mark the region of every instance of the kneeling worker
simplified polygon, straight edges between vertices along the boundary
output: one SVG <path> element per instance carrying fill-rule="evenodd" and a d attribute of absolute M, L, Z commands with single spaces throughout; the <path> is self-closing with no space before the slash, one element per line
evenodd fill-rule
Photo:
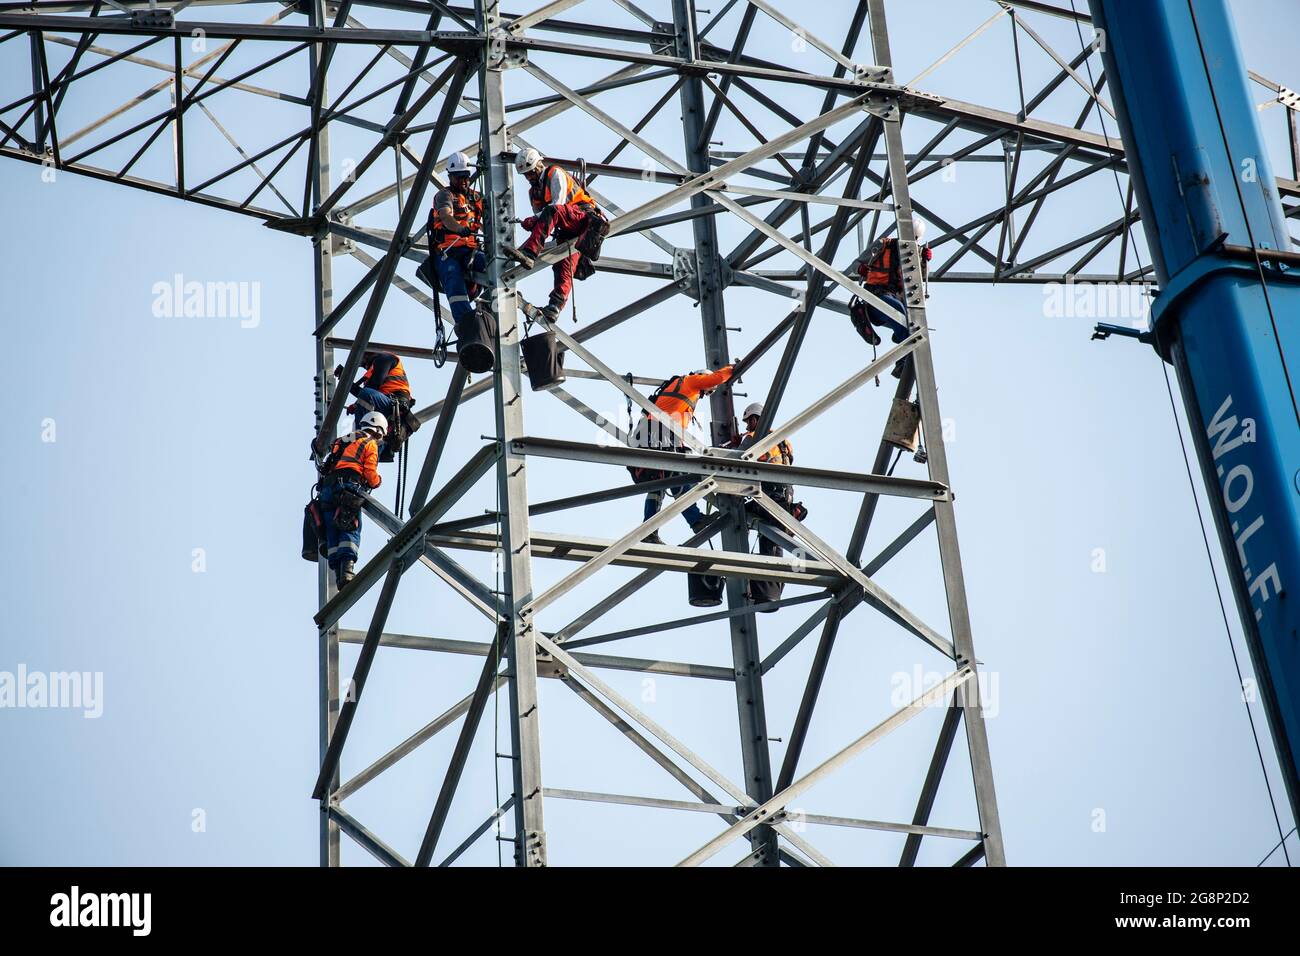
<path fill-rule="evenodd" d="M 866 287 L 880 299 L 905 317 L 909 314 L 905 302 L 900 259 L 897 242 L 894 237 L 885 237 L 877 240 L 857 264 L 855 269 Z M 853 325 L 861 337 L 874 347 L 882 341 L 874 327 L 884 327 L 890 330 L 892 343 L 902 343 L 909 335 L 907 324 L 900 322 L 873 303 L 864 301 L 855 297 L 850 304 L 850 314 Z M 924 244 L 925 221 L 917 217 L 913 222 L 915 237 L 921 251 L 920 262 L 923 283 L 928 277 L 928 264 L 933 254 L 929 246 Z"/>
<path fill-rule="evenodd" d="M 371 412 L 378 412 L 391 426 L 392 432 L 381 437 L 380 461 L 392 461 L 395 453 L 405 441 L 406 413 L 413 401 L 405 371 L 399 357 L 393 353 L 378 351 L 367 351 L 362 357 L 362 367 L 366 370 L 361 378 L 348 388 L 357 400 L 347 408 L 354 414 L 354 428 L 361 429 L 364 418 Z"/>
<path fill-rule="evenodd" d="M 733 366 L 729 365 L 712 372 L 697 372 L 676 376 L 662 383 L 651 396 L 651 401 L 674 421 L 684 434 L 694 420 L 695 409 L 699 399 L 732 379 Z M 685 453 L 686 448 L 677 434 L 644 412 L 631 437 L 631 444 L 636 447 Z M 673 473 L 658 469 L 629 468 L 634 482 L 643 483 L 668 477 Z M 663 489 L 647 493 L 644 508 L 644 520 L 649 520 L 661 510 L 664 494 Z M 682 513 L 693 529 L 703 517 L 698 505 L 693 504 Z M 693 482 L 683 475 L 682 483 L 667 489 L 675 498 L 683 494 Z M 645 539 L 647 543 L 663 544 L 657 531 Z"/>
<path fill-rule="evenodd" d="M 328 457 L 321 467 L 320 496 L 321 508 L 325 529 L 328 564 L 335 573 L 337 587 L 341 589 L 354 578 L 354 568 L 358 555 L 361 530 L 361 510 L 364 492 L 379 487 L 381 478 L 377 471 L 378 443 L 388 431 L 388 423 L 384 415 L 370 411 L 362 419 L 358 430 L 335 440 Z"/>

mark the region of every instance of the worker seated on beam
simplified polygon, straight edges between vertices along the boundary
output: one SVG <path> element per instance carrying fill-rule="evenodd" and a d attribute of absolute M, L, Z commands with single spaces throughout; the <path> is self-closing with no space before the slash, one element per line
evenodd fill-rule
<path fill-rule="evenodd" d="M 778 505 L 800 519 L 807 513 L 801 504 L 794 501 L 793 487 L 790 483 L 762 482 L 762 491 Z M 753 402 L 744 410 L 743 419 L 746 431 L 737 444 L 740 449 L 748 449 L 757 441 L 758 429 L 764 410 L 763 403 Z M 747 591 L 751 603 L 761 603 L 779 600 L 783 589 L 783 582 L 766 580 L 749 580 Z M 790 466 L 794 464 L 792 445 L 788 440 L 783 439 L 774 446 L 758 456 L 757 461 Z M 766 556 L 779 557 L 784 553 L 780 546 L 759 532 L 758 539 L 759 553 Z M 770 515 L 751 499 L 746 504 L 746 513 L 756 519 L 772 521 Z"/>
<path fill-rule="evenodd" d="M 383 436 L 380 451 L 380 462 L 390 462 L 414 429 L 411 425 L 413 400 L 404 368 L 399 357 L 393 353 L 382 351 L 365 351 L 361 364 L 365 371 L 361 378 L 348 387 L 357 400 L 346 409 L 354 415 L 354 428 L 359 429 L 365 416 L 372 412 L 379 412 L 389 424 L 389 433 Z M 339 366 L 335 371 L 337 377 L 343 367 Z"/>
<path fill-rule="evenodd" d="M 380 486 L 381 478 L 377 471 L 378 443 L 388 431 L 388 423 L 384 415 L 370 411 L 363 417 L 357 430 L 335 440 L 328 456 L 320 466 L 320 503 L 326 538 L 326 553 L 330 568 L 334 570 L 337 587 L 341 589 L 354 578 L 354 567 L 358 556 L 361 531 L 361 513 L 364 492 Z"/>
<path fill-rule="evenodd" d="M 446 296 L 455 324 L 460 327 L 474 311 L 473 304 L 482 289 L 470 279 L 472 274 L 485 272 L 486 266 L 479 238 L 484 214 L 482 194 L 470 187 L 473 171 L 467 154 L 458 151 L 451 154 L 445 162 L 449 185 L 435 192 L 428 228 L 430 259 L 437 282 L 435 298 L 439 290 Z"/>
<path fill-rule="evenodd" d="M 877 239 L 856 264 L 856 271 L 866 287 L 880 299 L 903 315 L 908 316 L 905 298 L 897 241 L 893 236 Z M 911 334 L 909 328 L 871 302 L 854 297 L 850 303 L 851 321 L 859 335 L 873 347 L 880 344 L 881 338 L 875 327 L 883 327 L 890 330 L 892 343 L 899 344 Z M 932 257 L 932 250 L 923 243 L 926 227 L 925 221 L 918 217 L 913 219 L 915 239 L 921 249 L 921 267 L 922 283 L 928 278 L 928 264 Z M 895 377 L 900 374 L 902 362 L 894 370 Z"/>
<path fill-rule="evenodd" d="M 517 249 L 508 250 L 513 257 L 529 269 L 549 236 L 559 245 L 577 239 L 576 250 L 553 266 L 554 281 L 548 304 L 541 310 L 547 321 L 555 321 L 569 299 L 574 278 L 584 280 L 595 272 L 593 263 L 599 260 L 601 244 L 610 226 L 595 200 L 579 181 L 558 165 L 546 163 L 536 149 L 529 147 L 516 156 L 516 168 L 529 182 L 529 197 L 533 214 L 520 223 L 529 233 L 528 239 Z"/>
<path fill-rule="evenodd" d="M 695 372 L 676 376 L 662 383 L 650 397 L 651 402 L 660 409 L 685 433 L 695 421 L 695 409 L 700 399 L 732 379 L 733 366 L 729 365 L 712 372 Z M 644 410 L 630 438 L 630 444 L 634 447 L 685 453 L 687 446 L 674 430 L 665 426 Z M 685 493 L 697 479 L 660 469 L 629 467 L 633 482 L 640 484 L 680 475 L 682 482 L 667 489 L 675 498 Z M 644 520 L 650 520 L 662 507 L 664 491 L 660 489 L 648 492 L 644 506 Z M 697 504 L 692 504 L 682 514 L 693 530 L 704 517 Z M 657 530 L 645 539 L 647 543 L 663 544 Z"/>

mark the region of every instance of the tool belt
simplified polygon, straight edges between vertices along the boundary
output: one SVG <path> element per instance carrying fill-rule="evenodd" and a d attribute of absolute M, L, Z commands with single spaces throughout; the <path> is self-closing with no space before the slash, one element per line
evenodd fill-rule
<path fill-rule="evenodd" d="M 647 483 L 671 477 L 681 477 L 685 481 L 688 477 L 684 474 L 660 468 L 651 468 L 635 466 L 626 466 L 635 484 Z M 686 454 L 686 450 L 683 446 L 670 449 L 678 454 Z M 667 448 L 658 450 L 671 450 Z"/>
<path fill-rule="evenodd" d="M 627 466 L 630 475 L 634 484 L 648 483 L 669 477 L 671 473 L 662 469 L 648 468 L 644 468 L 633 466 Z"/>
<path fill-rule="evenodd" d="M 360 514 L 365 502 L 364 496 L 358 491 L 359 485 L 357 481 L 348 477 L 340 478 L 331 476 L 326 479 L 334 484 L 333 501 L 335 507 L 333 522 L 337 530 L 345 532 L 356 531 L 360 526 Z"/>
<path fill-rule="evenodd" d="M 576 249 L 581 255 L 575 271 L 575 279 L 584 280 L 595 272 L 594 263 L 599 261 L 603 242 L 609 230 L 609 222 L 599 208 L 593 205 L 589 207 L 584 205 L 588 219 L 586 227 L 576 243 Z"/>

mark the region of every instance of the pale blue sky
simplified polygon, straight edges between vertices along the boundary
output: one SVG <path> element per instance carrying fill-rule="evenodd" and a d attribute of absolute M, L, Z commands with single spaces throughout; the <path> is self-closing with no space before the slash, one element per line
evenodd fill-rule
<path fill-rule="evenodd" d="M 317 766 L 315 571 L 297 556 L 301 508 L 314 475 L 306 455 L 312 409 L 311 256 L 307 241 L 261 228 L 255 220 L 66 174 L 42 183 L 39 166 L 0 163 L 11 358 L 3 442 L 13 498 L 0 576 L 7 612 L 0 642 L 0 670 L 104 672 L 103 717 L 58 710 L 0 710 L 0 756 L 7 770 L 0 820 L 0 864 L 315 864 L 318 810 L 309 796 Z M 1088 342 L 1092 318 L 1048 318 L 1042 288 L 934 284 L 929 303 L 976 646 L 998 693 L 988 727 L 1008 858 L 1013 864 L 1255 864 L 1277 840 L 1196 518 L 1159 359 L 1135 341 Z M 845 623 L 801 766 L 809 769 L 890 711 L 891 675 L 943 665 L 864 608 Z M 547 801 L 551 863 L 673 862 L 718 831 L 710 815 Z M 350 775 L 470 690 L 479 661 L 384 649 L 372 673 L 344 763 Z M 546 785 L 680 798 L 685 794 L 556 682 L 541 687 Z M 909 817 L 941 713 L 925 714 L 806 802 L 810 811 L 899 820 Z M 455 738 L 447 732 L 348 801 L 353 813 L 412 857 Z M 596 340 L 599 354 L 618 370 L 662 375 L 702 365 L 698 313 L 681 298 Z M 718 683 L 660 678 L 646 709 L 724 771 L 739 777 L 732 690 Z M 794 439 L 801 464 L 865 469 L 891 392 L 887 378 Z M 909 79 L 997 8 L 994 4 L 941 3 L 938 13 L 895 2 L 890 9 L 899 78 Z M 420 568 L 410 572 L 388 624 L 392 631 L 485 641 L 486 623 Z M 259 283 L 260 322 L 153 315 L 153 286 L 180 274 L 187 279 Z M 785 407 L 792 412 L 862 365 L 865 352 L 843 318 L 827 311 L 816 318 Z M 1015 83 L 997 61 L 1008 46 L 1005 23 L 921 85 L 936 92 L 1008 108 Z M 1237 1 L 1238 26 L 1251 68 L 1294 88 L 1300 86 L 1282 0 Z M 924 537 L 879 575 L 883 586 L 947 631 L 933 537 Z M 490 708 L 442 844 L 449 850 L 495 806 Z M 611 645 L 611 653 L 728 663 L 726 628 L 710 625 Z M 1046 207 L 1042 245 L 1119 214 L 1111 181 Z M 816 639 L 808 639 L 769 676 L 769 733 L 787 737 Z M 896 835 L 810 828 L 808 835 L 838 863 L 894 862 L 902 843 Z M 665 577 L 590 633 L 689 614 L 682 581 Z M 618 538 L 640 518 L 635 500 L 535 520 L 534 528 Z M 782 299 L 733 288 L 726 299 L 738 354 L 786 313 Z M 623 473 L 536 463 L 529 471 L 535 500 L 622 483 Z M 959 741 L 932 822 L 961 828 L 975 825 L 963 745 Z M 394 290 L 375 338 L 431 345 L 429 313 Z M 642 293 L 640 280 L 604 276 L 578 287 L 577 310 L 586 323 Z M 588 426 L 552 398 L 528 396 L 528 433 L 592 439 Z M 812 527 L 842 545 L 856 506 L 838 493 L 805 492 Z M 992 208 L 990 169 L 928 186 L 961 211 Z M 457 418 L 445 470 L 465 459 L 492 425 L 481 399 Z M 69 117 L 122 100 L 156 75 L 140 71 L 105 76 L 106 99 L 67 105 Z M 220 117 L 254 144 L 285 124 L 248 96 L 249 112 Z M 441 398 L 450 369 L 407 363 L 420 404 Z M 809 610 L 799 607 L 759 619 L 764 651 L 774 648 Z M 617 569 L 558 605 L 555 626 L 627 576 Z M 918 512 L 900 505 L 884 509 L 866 552 L 875 553 Z M 558 125 L 529 138 L 559 153 L 589 127 Z M 611 389 L 575 382 L 572 391 L 611 415 L 623 407 Z M 196 165 L 230 161 L 229 148 L 195 129 Z M 643 90 L 608 98 L 624 121 L 651 101 Z M 647 132 L 678 150 L 675 104 Z M 814 28 L 838 37 L 851 7 L 839 0 Z M 965 848 L 927 840 L 921 862 L 948 863 Z M 16 89 L 14 52 L 0 45 L 0 90 Z M 641 701 L 641 677 L 605 671 L 611 685 Z M 741 390 L 761 395 L 776 362 L 769 357 Z M 1069 55 L 1073 28 L 1049 23 L 1040 30 Z M 486 836 L 464 859 L 495 865 L 496 845 Z M 347 290 L 363 269 L 341 258 L 335 286 Z M 340 132 L 340 156 L 369 145 L 364 133 Z M 749 147 L 734 123 L 720 128 L 725 149 Z M 633 239 L 608 254 L 663 256 Z M 493 505 L 486 483 L 456 513 Z M 541 586 L 574 566 L 537 564 Z M 1027 68 L 1040 82 L 1056 68 L 1041 55 Z M 345 863 L 371 862 L 344 838 Z M 364 628 L 370 597 L 344 623 Z M 470 554 L 464 564 L 486 577 L 490 561 Z M 383 539 L 367 524 L 363 558 Z M 392 466 L 378 497 L 392 503 Z M 195 548 L 204 549 L 206 571 L 192 571 Z M 196 808 L 207 815 L 204 833 L 190 826 Z M 167 153 L 144 160 L 161 176 Z M 898 474 L 924 475 L 908 458 Z M 536 300 L 544 279 L 523 287 Z"/>

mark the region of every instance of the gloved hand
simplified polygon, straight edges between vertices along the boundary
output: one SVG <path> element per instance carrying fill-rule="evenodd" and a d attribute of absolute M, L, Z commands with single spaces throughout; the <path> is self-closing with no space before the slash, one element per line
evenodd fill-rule
<path fill-rule="evenodd" d="M 345 411 L 349 414 L 355 414 L 356 407 L 355 403 L 345 406 Z"/>
<path fill-rule="evenodd" d="M 344 366 L 339 363 L 333 371 L 333 376 L 335 379 L 339 378 L 342 374 L 344 370 Z"/>
<path fill-rule="evenodd" d="M 536 217 L 530 216 L 522 220 L 520 224 L 524 230 L 531 231 L 536 227 L 537 221 Z"/>

